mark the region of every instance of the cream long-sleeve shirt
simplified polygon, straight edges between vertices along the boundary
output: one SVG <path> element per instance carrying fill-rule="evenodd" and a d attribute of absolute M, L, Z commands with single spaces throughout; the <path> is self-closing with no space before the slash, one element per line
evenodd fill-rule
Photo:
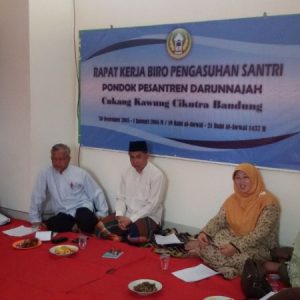
<path fill-rule="evenodd" d="M 115 206 L 116 212 L 116 216 L 125 216 L 131 219 L 132 222 L 144 217 L 149 217 L 159 225 L 161 222 L 163 210 L 163 203 L 166 184 L 165 176 L 163 174 L 158 168 L 148 161 L 144 169 L 139 173 L 131 166 L 122 174 L 119 192 L 117 197 Z"/>

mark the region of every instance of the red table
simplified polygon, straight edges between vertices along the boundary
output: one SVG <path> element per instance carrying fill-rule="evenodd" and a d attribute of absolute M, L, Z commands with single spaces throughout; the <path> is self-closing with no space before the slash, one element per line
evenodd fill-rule
<path fill-rule="evenodd" d="M 160 269 L 159 256 L 153 252 L 151 248 L 140 248 L 123 243 L 100 240 L 94 237 L 89 238 L 87 248 L 70 257 L 56 257 L 48 251 L 54 245 L 50 242 L 45 242 L 37 248 L 24 250 L 19 250 L 12 247 L 13 242 L 23 238 L 10 237 L 1 232 L 20 225 L 31 226 L 24 221 L 14 220 L 9 225 L 1 226 L 0 241 L 0 300 L 25 299 L 93 299 L 120 300 L 145 298 L 128 290 L 128 283 L 136 279 L 145 278 L 153 279 L 161 282 L 163 286 L 162 290 L 157 293 L 147 297 L 147 299 L 202 299 L 211 295 L 221 295 L 230 297 L 236 300 L 244 299 L 240 286 L 240 279 L 225 280 L 219 275 L 193 283 L 186 283 L 170 274 L 174 271 L 197 265 L 202 261 L 197 258 L 191 258 L 181 259 L 171 258 L 169 269 L 165 272 Z M 102 258 L 103 253 L 113 247 L 124 251 L 123 255 L 117 259 Z M 73 244 L 69 241 L 77 237 L 76 233 L 64 233 L 58 235 L 70 237 L 68 244 Z"/>

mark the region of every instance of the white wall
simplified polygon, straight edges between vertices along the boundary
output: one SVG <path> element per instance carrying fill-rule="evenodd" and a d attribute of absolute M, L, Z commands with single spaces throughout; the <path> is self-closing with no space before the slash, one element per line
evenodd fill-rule
<path fill-rule="evenodd" d="M 30 157 L 30 111 L 29 66 L 29 43 L 28 39 L 29 35 L 28 24 L 28 5 L 27 1 L 0 1 L 0 108 L 0 168 L 1 172 L 0 189 L 0 206 L 8 206 L 14 209 L 25 209 L 24 195 L 29 195 L 30 191 Z"/>
<path fill-rule="evenodd" d="M 97 0 L 76 0 L 76 30 L 116 27 L 125 27 L 160 24 L 238 18 L 263 16 L 265 11 L 268 15 L 291 14 L 300 13 L 300 1 L 296 0 L 238 0 L 191 0 L 187 1 L 161 0 L 113 0 L 109 1 Z M 224 200 L 232 191 L 232 185 L 231 174 L 234 167 L 203 162 L 157 157 L 153 157 L 153 162 L 161 168 L 167 176 L 169 184 L 165 204 L 165 220 L 167 224 L 176 223 L 196 228 L 203 226 L 209 218 L 215 214 Z M 291 244 L 300 228 L 299 213 L 300 207 L 298 194 L 300 177 L 299 173 L 295 173 L 280 171 L 262 170 L 266 185 L 280 200 L 282 204 L 281 240 L 282 244 Z M 120 172 L 129 163 L 127 153 L 114 152 L 84 148 L 81 151 L 81 165 L 91 171 L 103 186 L 112 206 L 118 188 Z"/>
<path fill-rule="evenodd" d="M 49 149 L 54 143 L 62 141 L 69 144 L 76 157 L 76 105 L 75 74 L 73 44 L 73 0 L 0 0 L 0 61 L 1 65 L 0 78 L 0 167 L 1 171 L 0 190 L 0 206 L 26 212 L 30 202 L 30 192 L 38 170 L 49 163 Z M 300 13 L 300 0 L 189 0 L 184 2 L 177 0 L 74 0 L 76 8 L 76 32 L 80 29 L 90 29 L 131 26 L 262 16 L 265 11 L 269 15 Z M 166 200 L 166 208 L 165 221 L 199 228 L 216 212 L 223 201 L 232 191 L 232 184 L 231 180 L 232 166 L 228 166 L 176 159 L 153 157 L 153 161 L 167 174 L 169 185 Z M 290 244 L 294 239 L 300 227 L 298 190 L 299 174 L 280 171 L 262 170 L 266 184 L 281 200 L 283 211 L 282 215 L 281 240 L 282 244 Z M 119 183 L 120 170 L 128 164 L 127 153 L 122 153 L 85 148 L 81 150 L 81 165 L 89 170 L 104 188 L 112 206 Z"/>
<path fill-rule="evenodd" d="M 0 189 L 0 206 L 18 211 L 28 212 L 32 187 L 39 169 L 44 166 L 49 164 L 50 148 L 56 142 L 66 142 L 75 150 L 77 145 L 76 132 L 76 108 L 75 67 L 73 40 L 73 13 L 72 0 L 0 0 L 0 125 L 1 129 L 0 134 L 0 168 L 1 172 Z"/>
<path fill-rule="evenodd" d="M 74 39 L 73 36 L 73 13 L 72 0 L 29 0 L 30 28 L 30 68 L 31 114 L 30 118 L 31 150 L 31 161 L 32 171 L 31 186 L 34 182 L 38 171 L 44 166 L 49 164 L 50 152 L 50 147 L 56 143 L 63 142 L 67 144 L 75 151 L 77 143 L 76 107 L 77 101 L 76 97 Z M 28 208 L 28 200 L 26 197 L 26 204 Z"/>

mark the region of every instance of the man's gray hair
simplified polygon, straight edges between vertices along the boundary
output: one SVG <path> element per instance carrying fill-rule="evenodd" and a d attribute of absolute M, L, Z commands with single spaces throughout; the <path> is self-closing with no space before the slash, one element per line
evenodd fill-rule
<path fill-rule="evenodd" d="M 70 156 L 71 152 L 70 148 L 67 145 L 60 143 L 59 144 L 55 144 L 51 149 L 51 153 L 53 153 L 57 151 L 62 150 L 69 156 Z"/>

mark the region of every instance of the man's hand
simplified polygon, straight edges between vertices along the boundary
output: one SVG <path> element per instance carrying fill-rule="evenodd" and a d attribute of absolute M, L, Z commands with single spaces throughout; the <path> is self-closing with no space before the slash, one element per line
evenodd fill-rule
<path fill-rule="evenodd" d="M 35 228 L 39 229 L 46 228 L 47 228 L 45 224 L 42 222 L 34 222 L 33 224 L 32 222 L 32 227 Z"/>
<path fill-rule="evenodd" d="M 222 255 L 229 257 L 233 256 L 237 251 L 237 250 L 233 245 L 229 244 L 223 244 L 225 245 L 221 245 L 219 248 Z"/>
<path fill-rule="evenodd" d="M 131 220 L 127 217 L 123 216 L 117 216 L 116 218 L 118 222 L 118 225 L 121 230 L 126 230 L 129 225 L 131 224 Z"/>

